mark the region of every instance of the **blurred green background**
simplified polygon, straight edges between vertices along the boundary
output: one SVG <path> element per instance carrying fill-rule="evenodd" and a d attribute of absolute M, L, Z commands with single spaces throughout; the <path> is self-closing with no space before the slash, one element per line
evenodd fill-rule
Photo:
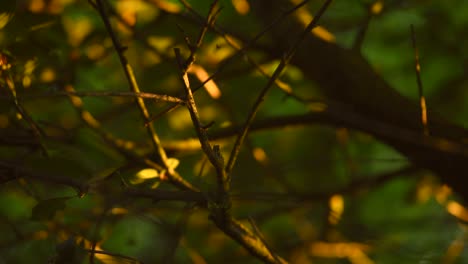
<path fill-rule="evenodd" d="M 91 263 L 87 250 L 93 245 L 104 254 L 95 254 L 94 263 L 260 263 L 254 257 L 223 233 L 209 220 L 207 211 L 181 202 L 159 201 L 121 196 L 121 190 L 130 187 L 142 190 L 175 190 L 174 186 L 164 180 L 164 172 L 137 162 L 124 153 L 158 162 L 134 98 L 128 95 L 128 83 L 109 36 L 98 13 L 87 0 L 18 0 L 0 2 L 0 139 L 0 263 Z M 243 147 L 232 176 L 233 216 L 252 228 L 249 218 L 261 232 L 268 246 L 291 263 L 468 263 L 468 254 L 465 248 L 468 214 L 447 186 L 440 184 L 431 172 L 412 168 L 402 155 L 365 133 L 316 124 L 304 126 L 280 127 L 252 132 Z M 344 48 L 350 48 L 367 16 L 371 16 L 361 51 L 378 73 L 403 95 L 418 101 L 410 25 L 414 25 L 421 58 L 422 76 L 428 106 L 460 126 L 468 127 L 467 51 L 468 41 L 468 0 L 357 1 L 335 0 L 319 24 Z M 190 53 L 185 39 L 194 44 L 203 25 L 195 13 L 205 17 L 211 4 L 209 0 L 114 0 L 108 2 L 108 12 L 142 92 L 183 97 L 183 92 L 173 48 L 179 47 L 185 57 Z M 214 85 L 199 90 L 195 96 L 202 123 L 214 123 L 207 131 L 213 136 L 227 126 L 243 123 L 259 92 L 267 81 L 243 56 L 229 57 L 237 52 L 219 33 L 209 31 L 196 54 L 196 66 L 189 75 L 192 86 L 197 87 L 215 71 Z M 178 163 L 177 170 L 181 176 L 205 193 L 215 187 L 215 173 L 201 150 L 187 109 L 182 106 L 159 117 L 171 103 L 145 99 L 156 130 L 169 156 Z M 236 44 L 244 43 L 260 32 L 261 27 L 245 0 L 223 0 L 216 23 Z M 261 107 L 257 119 L 308 113 L 311 108 L 274 87 Z M 298 96 L 320 101 L 323 97 L 299 69 L 289 66 L 280 78 Z M 248 50 L 248 55 L 271 75 L 279 61 L 268 58 L 267 43 L 261 41 Z M 221 137 L 216 140 L 226 160 L 233 143 L 233 137 Z M 313 14 L 323 1 L 310 1 L 307 7 Z M 66 96 L 71 91 L 77 92 L 76 96 Z M 394 171 L 394 177 L 382 177 Z"/>

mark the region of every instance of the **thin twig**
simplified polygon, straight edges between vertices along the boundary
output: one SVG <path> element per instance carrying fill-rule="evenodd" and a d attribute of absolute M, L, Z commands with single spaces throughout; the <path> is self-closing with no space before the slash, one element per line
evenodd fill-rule
<path fill-rule="evenodd" d="M 17 96 L 16 87 L 12 77 L 8 71 L 6 78 L 5 76 L 6 85 L 9 89 L 13 102 L 18 113 L 26 122 L 31 129 L 33 135 L 41 149 L 42 153 L 45 157 L 49 156 L 46 148 L 44 145 L 42 140 L 46 135 L 44 131 L 41 128 L 33 119 L 20 102 Z"/>
<path fill-rule="evenodd" d="M 213 219 L 215 224 L 226 234 L 233 239 L 243 246 L 251 255 L 257 257 L 265 263 L 280 264 L 286 264 L 287 262 L 280 257 L 273 255 L 260 238 L 250 230 L 244 226 L 241 222 L 231 217 L 222 222 L 221 223 L 215 219 Z"/>
<path fill-rule="evenodd" d="M 130 160 L 135 161 L 139 163 L 162 172 L 165 168 L 154 162 L 149 159 L 141 157 L 129 148 L 126 143 L 127 141 L 117 138 L 112 134 L 102 129 L 100 122 L 88 111 L 83 108 L 83 104 L 81 99 L 77 96 L 73 95 L 68 95 L 69 99 L 76 110 L 78 112 L 81 119 L 85 124 L 103 138 L 106 143 L 125 157 Z M 170 171 L 166 171 L 170 174 L 169 180 L 178 187 L 185 190 L 196 190 L 196 188 L 188 182 L 183 179 L 175 170 Z M 73 86 L 67 85 L 62 88 L 67 93 L 75 93 Z"/>
<path fill-rule="evenodd" d="M 189 112 L 203 151 L 207 156 L 210 162 L 216 170 L 218 187 L 217 191 L 218 195 L 218 202 L 229 200 L 228 195 L 229 187 L 224 167 L 224 161 L 219 151 L 219 146 L 212 147 L 210 143 L 206 132 L 206 128 L 201 124 L 198 112 L 188 78 L 187 71 L 191 64 L 194 62 L 196 53 L 201 44 L 208 29 L 215 21 L 217 12 L 215 8 L 219 0 L 215 0 L 211 5 L 207 16 L 205 24 L 201 31 L 194 47 L 189 47 L 191 51 L 190 55 L 185 63 L 178 48 L 174 49 L 176 58 L 180 71 L 182 83 L 186 94 L 186 104 Z"/>
<path fill-rule="evenodd" d="M 114 257 L 127 260 L 130 261 L 132 261 L 132 263 L 139 264 L 143 264 L 145 263 L 135 258 L 131 257 L 116 253 L 109 252 L 107 251 L 91 249 L 83 249 L 86 251 L 91 254 L 100 254 Z"/>
<path fill-rule="evenodd" d="M 254 67 L 260 74 L 270 80 L 271 75 L 266 72 L 247 52 L 247 48 L 254 43 L 258 39 L 257 37 L 262 36 L 269 28 L 273 26 L 281 20 L 279 19 L 274 21 L 271 25 L 261 32 L 254 39 L 250 40 L 247 44 L 241 47 L 236 43 L 232 39 L 224 30 L 214 25 L 210 28 L 222 37 L 230 47 L 234 48 L 238 52 L 231 57 L 230 57 L 223 63 L 221 64 L 221 68 L 233 59 L 240 55 L 242 55 L 250 65 Z M 278 88 L 284 92 L 287 96 L 295 99 L 300 102 L 304 102 L 307 101 L 297 95 L 293 93 L 292 88 L 287 84 L 278 79 L 275 79 L 274 82 Z M 300 3 L 296 6 L 290 10 L 286 11 L 281 17 L 285 16 L 291 13 L 299 8 L 305 4 L 309 0 L 307 0 Z M 152 118 L 153 119 L 159 118 L 171 110 L 171 108 L 169 108 Z M 202 17 L 187 4 L 186 7 L 189 11 L 198 17 Z M 220 71 L 219 67 L 217 71 L 209 78 L 213 79 Z M 206 80 L 202 82 L 206 84 Z"/>
<path fill-rule="evenodd" d="M 216 170 L 218 178 L 218 183 L 217 196 L 214 202 L 208 200 L 208 208 L 210 211 L 210 219 L 215 223 L 217 227 L 248 250 L 252 255 L 257 257 L 268 263 L 286 263 L 284 260 L 272 253 L 258 236 L 229 215 L 230 202 L 229 189 L 229 179 L 227 179 L 227 174 L 224 167 L 224 161 L 217 144 L 211 148 L 205 128 L 201 125 L 186 71 L 184 73 L 184 67 L 182 58 L 179 49 L 174 49 L 177 61 L 181 70 L 183 86 L 186 92 L 187 104 L 190 114 L 204 152 Z M 209 14 L 207 24 L 211 23 Z"/>
<path fill-rule="evenodd" d="M 361 49 L 364 42 L 365 37 L 372 17 L 372 14 L 370 10 L 368 10 L 368 12 L 366 15 L 362 24 L 359 28 L 358 32 L 354 40 L 352 47 L 352 49 L 356 51 L 357 52 L 361 53 Z"/>
<path fill-rule="evenodd" d="M 141 93 L 129 92 L 102 91 L 82 91 L 64 92 L 58 91 L 60 92 L 47 93 L 35 94 L 19 96 L 22 98 L 41 98 L 54 97 L 67 96 L 90 97 L 130 97 L 148 99 L 152 99 L 156 101 L 167 102 L 179 104 L 184 104 L 185 101 L 177 97 L 152 93 L 140 92 Z M 2 96 L 0 96 L 0 99 L 5 98 Z"/>
<path fill-rule="evenodd" d="M 125 49 L 120 43 L 118 39 L 116 34 L 111 26 L 109 18 L 106 13 L 103 0 L 96 0 L 96 6 L 99 13 L 111 38 L 117 53 L 127 79 L 131 90 L 135 93 L 140 93 L 140 90 L 133 72 L 133 70 L 123 53 Z M 168 168 L 167 161 L 167 156 L 160 142 L 160 140 L 153 126 L 146 126 L 149 135 L 154 147 L 158 154 L 158 157 L 166 168 Z M 150 116 L 143 99 L 138 97 L 136 101 L 144 122 L 145 123 L 147 122 Z"/>
<path fill-rule="evenodd" d="M 190 85 L 187 74 L 183 72 L 183 61 L 179 49 L 175 48 L 174 50 L 177 61 L 181 71 L 182 76 L 181 76 L 183 85 L 186 92 L 187 101 L 186 103 L 194 126 L 201 145 L 202 149 L 207 156 L 211 164 L 215 167 L 218 178 L 218 186 L 224 190 L 224 183 L 226 179 L 226 175 L 224 169 L 224 163 L 221 156 L 220 158 L 215 152 L 209 141 L 208 136 L 206 130 L 203 126 L 200 121 L 199 116 L 193 95 L 191 90 Z"/>
<path fill-rule="evenodd" d="M 253 38 L 248 42 L 243 45 L 237 52 L 226 59 L 218 66 L 215 72 L 211 75 L 197 87 L 192 88 L 192 92 L 194 93 L 203 87 L 207 83 L 212 80 L 221 73 L 224 68 L 228 65 L 235 59 L 240 56 L 245 54 L 248 49 L 252 46 L 264 35 L 276 25 L 282 21 L 285 17 L 291 14 L 301 7 L 305 5 L 309 0 L 305 0 L 300 3 L 292 8 L 287 10 L 275 19 L 271 24 L 267 26 Z M 149 120 L 147 124 L 153 122 L 178 107 L 178 105 L 171 105 L 158 114 L 154 116 Z M 184 1 L 181 1 L 186 9 L 197 16 L 198 19 L 203 17 L 197 13 Z M 224 31 L 218 29 L 215 24 L 209 28 L 219 33 Z M 206 24 L 203 19 L 201 23 Z"/>
<path fill-rule="evenodd" d="M 332 0 L 327 0 L 322 6 L 312 20 L 307 26 L 298 39 L 294 42 L 289 51 L 286 52 L 283 58 L 280 63 L 277 67 L 272 76 L 267 83 L 260 93 L 255 102 L 251 110 L 247 119 L 244 124 L 242 131 L 238 136 L 235 143 L 230 155 L 228 162 L 226 166 L 226 171 L 229 176 L 235 163 L 240 150 L 241 146 L 247 135 L 249 128 L 253 121 L 259 108 L 261 103 L 264 101 L 266 94 L 270 89 L 275 81 L 293 57 L 295 52 L 303 40 L 310 32 L 316 25 L 318 21 L 321 17 L 330 4 L 331 4 Z"/>
<path fill-rule="evenodd" d="M 381 13 L 383 8 L 384 3 L 383 0 L 377 0 L 372 3 L 368 4 L 366 4 L 367 10 L 367 12 L 363 22 L 358 31 L 353 43 L 352 48 L 354 50 L 359 53 L 361 53 L 361 49 L 370 23 L 372 18 L 377 15 Z"/>
<path fill-rule="evenodd" d="M 121 45 L 110 23 L 110 21 L 105 11 L 103 0 L 96 0 L 96 4 L 99 13 L 111 38 L 126 76 L 131 90 L 135 93 L 141 93 L 132 69 L 123 53 L 125 49 Z M 169 166 L 167 156 L 159 138 L 153 126 L 151 125 L 146 126 L 146 127 L 154 148 L 158 154 L 158 157 L 167 171 L 166 175 L 171 182 L 175 183 L 179 186 L 185 188 L 193 189 L 193 186 L 180 177 L 180 176 L 174 169 Z M 137 97 L 137 104 L 144 121 L 142 122 L 147 123 L 150 116 L 145 104 L 143 98 Z"/>
<path fill-rule="evenodd" d="M 266 248 L 269 252 L 274 258 L 274 259 L 278 264 L 282 263 L 282 261 L 277 254 L 274 254 L 271 248 L 266 241 L 263 235 L 252 217 L 249 217 L 248 219 L 251 226 L 253 230 L 253 232 L 262 242 L 265 246 Z"/>
<path fill-rule="evenodd" d="M 218 4 L 219 0 L 214 0 L 210 6 L 207 17 L 205 21 L 205 23 L 201 30 L 197 40 L 195 46 L 190 46 L 190 43 L 187 43 L 188 46 L 189 44 L 190 54 L 185 63 L 184 68 L 184 72 L 187 72 L 190 66 L 194 63 L 196 54 L 198 50 L 201 46 L 203 42 L 203 40 L 209 28 L 212 27 L 215 22 L 216 18 L 219 13 L 220 9 L 215 9 Z M 189 5 L 183 0 L 180 1 L 183 2 L 185 6 Z"/>
<path fill-rule="evenodd" d="M 423 87 L 420 73 L 421 69 L 419 58 L 419 51 L 416 44 L 416 40 L 414 27 L 411 23 L 410 29 L 411 27 L 411 33 L 412 45 L 414 50 L 415 66 L 415 70 L 417 79 L 418 91 L 419 100 L 420 104 L 421 116 L 421 121 L 424 135 L 429 135 L 428 121 L 427 114 L 426 101 L 423 92 Z"/>

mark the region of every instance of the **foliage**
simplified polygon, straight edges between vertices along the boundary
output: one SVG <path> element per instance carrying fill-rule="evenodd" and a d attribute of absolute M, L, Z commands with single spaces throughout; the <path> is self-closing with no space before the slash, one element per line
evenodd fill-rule
<path fill-rule="evenodd" d="M 0 182 L 0 263 L 236 263 L 417 263 L 465 263 L 468 257 L 464 250 L 468 213 L 461 203 L 468 197 L 464 178 L 466 173 L 468 126 L 466 55 L 467 1 L 333 1 L 326 11 L 322 1 L 312 1 L 287 17 L 288 1 L 238 0 L 225 1 L 119 0 L 20 0 L 0 2 Z M 429 135 L 419 134 L 420 120 L 412 117 L 420 114 L 410 24 L 415 28 L 424 92 L 429 108 Z M 320 26 L 313 31 L 319 43 L 308 34 L 293 39 L 289 34 L 304 31 L 291 20 L 294 15 L 310 22 L 313 13 Z M 344 82 L 353 89 L 336 95 L 326 89 Z M 387 93 L 381 82 L 399 93 Z M 365 57 L 374 70 L 366 70 Z M 280 17 L 279 23 L 271 25 L 271 19 Z M 296 40 L 299 47 L 289 48 Z M 355 90 L 354 84 L 366 84 Z"/>

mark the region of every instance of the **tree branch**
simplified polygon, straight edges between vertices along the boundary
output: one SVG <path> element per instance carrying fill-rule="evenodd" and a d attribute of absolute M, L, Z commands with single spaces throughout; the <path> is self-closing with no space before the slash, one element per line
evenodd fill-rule
<path fill-rule="evenodd" d="M 359 54 L 351 50 L 347 50 L 318 38 L 311 33 L 304 40 L 304 45 L 298 49 L 291 63 L 298 67 L 308 79 L 315 81 L 318 85 L 321 92 L 331 100 L 345 103 L 357 114 L 371 120 L 377 120 L 385 125 L 378 129 L 372 128 L 368 129 L 379 138 L 383 140 L 406 156 L 417 165 L 431 170 L 447 183 L 468 202 L 468 170 L 466 153 L 467 145 L 462 142 L 468 138 L 468 131 L 439 117 L 434 113 L 428 113 L 428 128 L 431 133 L 431 137 L 423 134 L 420 128 L 420 110 L 419 106 L 396 91 L 380 76 L 376 73 L 365 59 Z M 274 28 L 271 34 L 274 44 L 271 48 L 273 52 L 271 55 L 278 57 L 289 47 L 290 41 L 299 31 L 305 27 L 304 23 L 299 16 L 291 16 L 286 18 L 284 23 Z M 264 0 L 251 0 L 252 6 L 260 20 L 267 24 L 282 12 L 281 8 L 293 5 L 287 0 L 278 1 L 278 4 L 272 5 L 270 1 Z M 397 141 L 390 131 L 396 131 L 397 127 L 403 133 L 397 137 L 406 139 Z M 389 127 L 395 128 L 388 131 L 382 131 Z M 447 149 L 445 142 L 450 142 Z"/>
<path fill-rule="evenodd" d="M 266 94 L 270 89 L 275 81 L 279 76 L 286 66 L 291 60 L 302 42 L 306 36 L 316 25 L 318 21 L 331 3 L 331 0 L 327 0 L 321 7 L 317 12 L 317 13 L 310 23 L 305 28 L 302 33 L 294 42 L 285 54 L 284 54 L 280 63 L 275 70 L 273 74 L 265 86 L 261 91 L 256 100 L 244 124 L 242 129 L 237 138 L 232 150 L 228 161 L 226 167 L 226 171 L 229 176 L 233 168 L 241 147 L 251 125 L 262 102 L 264 101 Z"/>
<path fill-rule="evenodd" d="M 120 43 L 110 23 L 109 17 L 106 13 L 104 3 L 105 0 L 96 0 L 96 8 L 100 15 L 111 38 L 116 51 L 128 82 L 131 91 L 135 93 L 140 93 L 140 90 L 132 69 L 125 56 L 123 53 L 125 49 Z M 148 124 L 147 130 L 154 147 L 158 154 L 158 157 L 166 168 L 168 168 L 167 161 L 167 157 L 165 151 L 161 145 L 160 140 L 153 126 Z M 145 123 L 147 122 L 150 116 L 143 99 L 138 97 L 136 101 L 141 114 Z"/>

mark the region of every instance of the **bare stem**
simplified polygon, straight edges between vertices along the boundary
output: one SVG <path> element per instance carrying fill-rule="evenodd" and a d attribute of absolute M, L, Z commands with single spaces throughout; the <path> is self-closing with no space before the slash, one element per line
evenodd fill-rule
<path fill-rule="evenodd" d="M 40 98 L 55 97 L 66 96 L 89 97 L 131 97 L 136 98 L 151 99 L 155 101 L 168 102 L 178 104 L 184 104 L 185 101 L 177 97 L 161 94 L 150 93 L 142 92 L 138 93 L 132 92 L 127 92 L 105 91 L 83 91 L 63 92 L 59 91 L 59 92 L 37 94 L 20 96 L 22 98 Z M 0 99 L 6 98 L 1 96 L 0 96 Z"/>
<path fill-rule="evenodd" d="M 228 162 L 226 166 L 226 171 L 229 176 L 234 166 L 242 145 L 247 135 L 249 128 L 253 121 L 258 111 L 261 104 L 264 100 L 267 93 L 270 89 L 275 81 L 293 57 L 295 52 L 303 40 L 310 32 L 316 25 L 318 21 L 332 1 L 333 0 L 327 0 L 322 6 L 312 20 L 307 26 L 298 39 L 294 42 L 289 51 L 286 52 L 283 58 L 280 63 L 277 67 L 272 76 L 267 83 L 260 93 L 255 102 L 244 125 L 242 130 L 239 134 L 230 155 Z"/>
<path fill-rule="evenodd" d="M 416 44 L 416 39 L 414 27 L 415 26 L 411 25 L 411 35 L 412 43 L 414 51 L 415 65 L 415 70 L 417 79 L 418 91 L 419 100 L 420 104 L 421 116 L 421 121 L 424 135 L 429 135 L 428 121 L 427 114 L 426 101 L 423 92 L 423 87 L 421 77 L 421 68 L 419 58 L 419 51 Z"/>
<path fill-rule="evenodd" d="M 96 7 L 99 13 L 112 40 L 114 47 L 115 48 L 124 71 L 126 77 L 130 87 L 130 90 L 135 93 L 140 93 L 139 87 L 132 69 L 125 56 L 123 53 L 125 49 L 120 43 L 118 39 L 116 34 L 111 26 L 109 18 L 106 13 L 103 0 L 96 0 Z M 165 167 L 167 167 L 167 156 L 162 146 L 159 138 L 153 126 L 149 125 L 146 128 L 152 142 L 153 146 L 157 152 L 159 158 Z M 141 114 L 145 123 L 147 122 L 150 116 L 144 101 L 142 97 L 137 97 L 136 101 Z"/>
<path fill-rule="evenodd" d="M 216 71 L 200 84 L 199 86 L 192 88 L 192 91 L 195 92 L 201 88 L 207 83 L 212 80 L 221 73 L 224 68 L 228 65 L 235 59 L 240 56 L 246 54 L 246 51 L 252 46 L 263 36 L 276 25 L 281 22 L 284 18 L 306 4 L 309 0 L 305 0 L 300 3 L 292 8 L 287 10 L 278 17 L 270 24 L 260 32 L 256 36 L 246 43 L 240 48 L 236 46 L 237 52 L 230 57 L 225 60 L 217 67 Z M 179 106 L 174 104 L 168 107 L 164 110 L 150 119 L 147 124 L 156 120 L 165 114 L 173 110 Z M 186 1 L 181 1 L 185 8 L 195 15 L 200 19 L 203 17 L 200 15 L 187 4 Z M 209 28 L 221 35 L 225 35 L 222 30 L 216 27 L 214 22 Z M 202 23 L 206 24 L 203 19 Z"/>

